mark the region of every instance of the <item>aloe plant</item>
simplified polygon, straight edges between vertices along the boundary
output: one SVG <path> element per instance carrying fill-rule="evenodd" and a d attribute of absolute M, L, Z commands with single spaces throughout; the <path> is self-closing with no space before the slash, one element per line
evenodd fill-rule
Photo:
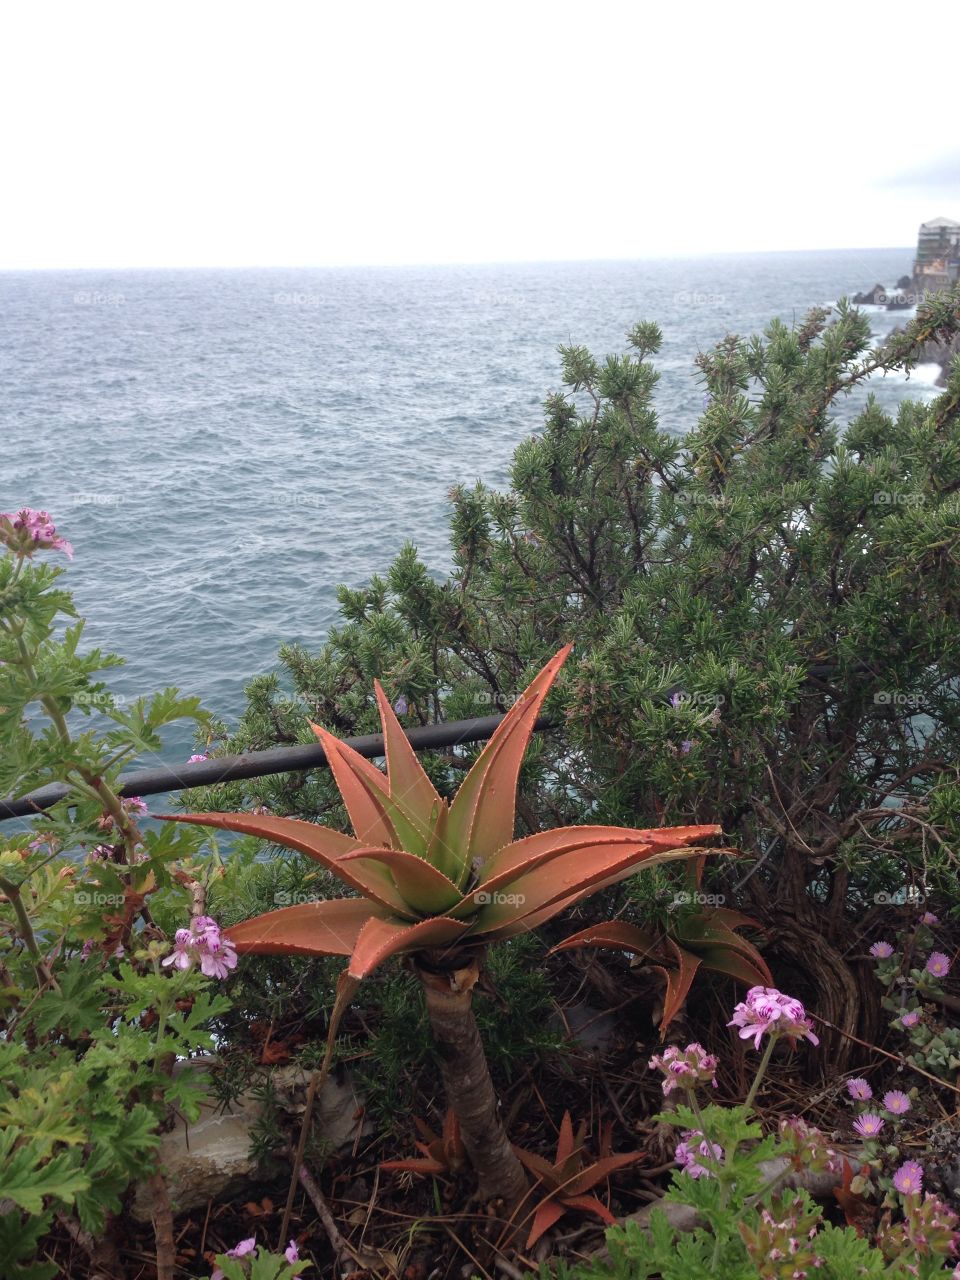
<path fill-rule="evenodd" d="M 322 744 L 355 831 L 354 837 L 302 820 L 250 814 L 210 813 L 176 815 L 173 819 L 256 836 L 296 850 L 320 863 L 358 896 L 289 906 L 233 926 L 226 934 L 239 953 L 348 956 L 331 1021 L 331 1037 L 357 985 L 393 955 L 408 954 L 422 986 L 449 1104 L 454 1109 L 482 1196 L 514 1202 L 523 1193 L 526 1177 L 505 1133 L 471 1005 L 485 946 L 537 927 L 590 894 L 627 877 L 639 866 L 690 855 L 689 847 L 721 834 L 719 825 L 704 825 L 644 830 L 605 826 L 579 826 L 549 830 L 514 841 L 516 790 L 521 762 L 542 704 L 572 646 L 565 646 L 548 662 L 505 716 L 450 802 L 440 796 L 416 756 L 379 683 L 375 687 L 383 728 L 387 774 L 317 725 L 311 726 Z"/>
<path fill-rule="evenodd" d="M 602 922 L 573 935 L 554 947 L 554 951 L 591 947 L 600 947 L 629 952 L 660 973 L 666 983 L 659 1029 L 662 1036 L 682 1009 L 697 973 L 702 969 L 722 974 L 748 986 L 774 986 L 774 980 L 763 957 L 753 944 L 734 931 L 740 928 L 760 928 L 758 922 L 743 914 L 720 906 L 707 905 L 697 909 L 679 911 L 667 930 L 660 932 L 621 920 Z M 688 871 L 687 882 L 693 898 L 701 885 L 705 858 L 694 858 Z"/>
<path fill-rule="evenodd" d="M 585 1122 L 581 1123 L 575 1136 L 569 1111 L 566 1111 L 560 1127 L 553 1164 L 537 1154 L 518 1147 L 513 1148 L 519 1159 L 537 1180 L 539 1187 L 545 1193 L 533 1212 L 530 1230 L 526 1243 L 527 1250 L 570 1209 L 591 1213 L 610 1226 L 616 1220 L 608 1208 L 596 1197 L 587 1193 L 617 1170 L 647 1158 L 645 1152 L 611 1154 L 609 1130 L 601 1139 L 599 1160 L 591 1162 L 585 1158 L 584 1145 L 586 1130 Z"/>

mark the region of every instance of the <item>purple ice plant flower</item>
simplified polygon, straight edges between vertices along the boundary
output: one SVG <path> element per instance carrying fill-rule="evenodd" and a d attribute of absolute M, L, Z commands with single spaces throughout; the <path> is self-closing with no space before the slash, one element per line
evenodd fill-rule
<path fill-rule="evenodd" d="M 400 694 L 393 705 L 393 709 L 396 715 L 399 716 L 407 714 L 409 707 L 408 700 L 404 694 Z"/>
<path fill-rule="evenodd" d="M 847 1089 L 850 1096 L 853 1100 L 863 1101 L 871 1099 L 873 1095 L 871 1087 L 866 1079 L 862 1078 L 853 1078 L 847 1082 Z"/>
<path fill-rule="evenodd" d="M 931 953 L 926 962 L 925 967 L 926 971 L 935 977 L 940 978 L 946 977 L 949 973 L 951 968 L 951 962 L 945 953 L 937 951 Z"/>
<path fill-rule="evenodd" d="M 896 1171 L 893 1176 L 893 1182 L 897 1191 L 904 1195 L 919 1194 L 922 1189 L 923 1175 L 924 1171 L 921 1165 L 915 1161 L 906 1161 Z"/>
<path fill-rule="evenodd" d="M 931 912 L 925 912 L 921 917 L 920 923 L 931 927 L 939 924 L 939 917 L 935 914 Z"/>
<path fill-rule="evenodd" d="M 693 1042 L 683 1051 L 677 1046 L 668 1046 L 661 1055 L 654 1055 L 649 1062 L 649 1068 L 662 1071 L 665 1077 L 662 1083 L 663 1092 L 666 1097 L 677 1087 L 690 1089 L 701 1083 L 710 1083 L 715 1089 L 717 1085 L 715 1075 L 718 1063 L 716 1056 L 706 1052 L 699 1043 Z"/>
<path fill-rule="evenodd" d="M 879 1116 L 873 1113 L 865 1112 L 854 1122 L 853 1127 L 857 1133 L 864 1138 L 876 1137 L 884 1127 L 885 1121 Z"/>
<path fill-rule="evenodd" d="M 893 955 L 894 951 L 893 945 L 884 940 L 873 943 L 869 950 L 871 955 L 878 959 L 885 959 L 889 958 Z"/>
<path fill-rule="evenodd" d="M 695 1179 L 705 1176 L 710 1177 L 714 1176 L 714 1172 L 700 1163 L 698 1157 L 702 1157 L 716 1161 L 722 1161 L 724 1157 L 723 1149 L 720 1145 L 707 1141 L 701 1131 L 689 1130 L 682 1135 L 683 1140 L 675 1148 L 675 1160 L 682 1166 L 681 1172 Z"/>
<path fill-rule="evenodd" d="M 814 1045 L 820 1044 L 801 1002 L 780 992 L 776 989 L 757 986 L 749 989 L 745 1000 L 735 1007 L 732 1020 L 726 1025 L 737 1026 L 740 1039 L 754 1039 L 754 1048 L 759 1049 L 762 1038 L 765 1034 L 807 1038 Z"/>
<path fill-rule="evenodd" d="M 900 1116 L 906 1114 L 911 1108 L 911 1103 L 907 1094 L 899 1090 L 890 1090 L 885 1093 L 882 1100 L 884 1108 L 892 1115 Z"/>
<path fill-rule="evenodd" d="M 908 1029 L 913 1027 L 919 1023 L 921 1015 L 919 1010 L 908 1010 L 901 1015 L 899 1020 L 902 1027 Z"/>

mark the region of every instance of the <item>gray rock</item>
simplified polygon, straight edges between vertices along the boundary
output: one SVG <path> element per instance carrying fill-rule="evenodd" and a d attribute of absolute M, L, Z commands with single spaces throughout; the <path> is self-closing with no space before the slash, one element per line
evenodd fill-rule
<path fill-rule="evenodd" d="M 204 1206 L 212 1198 L 236 1194 L 256 1183 L 258 1169 L 250 1154 L 251 1132 L 260 1117 L 262 1104 L 250 1090 L 241 1095 L 228 1111 L 220 1110 L 214 1101 L 203 1107 L 196 1123 L 179 1126 L 162 1136 L 151 1173 L 158 1167 L 165 1175 L 175 1215 Z M 334 1149 L 354 1143 L 359 1126 L 364 1133 L 372 1127 L 357 1114 L 363 1106 L 348 1076 L 341 1082 L 328 1076 L 317 1102 L 314 1125 Z M 269 1070 L 277 1102 L 293 1119 L 303 1115 L 310 1075 L 294 1065 Z M 132 1209 L 133 1218 L 146 1223 L 152 1217 L 153 1199 L 146 1179 L 136 1185 Z M 176 1064 L 178 1070 L 206 1071 L 215 1062 L 210 1058 L 200 1058 Z"/>

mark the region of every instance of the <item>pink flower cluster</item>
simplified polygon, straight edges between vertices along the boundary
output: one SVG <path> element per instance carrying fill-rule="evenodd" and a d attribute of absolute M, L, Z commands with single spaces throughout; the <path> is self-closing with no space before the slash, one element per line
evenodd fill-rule
<path fill-rule="evenodd" d="M 819 1040 L 801 1002 L 782 993 L 774 988 L 755 986 L 748 991 L 746 999 L 735 1007 L 733 1017 L 727 1025 L 739 1027 L 739 1037 L 744 1040 L 753 1038 L 755 1048 L 759 1049 L 762 1037 L 766 1034 L 775 1036 L 804 1037 L 817 1046 Z"/>
<path fill-rule="evenodd" d="M 255 1236 L 240 1241 L 233 1249 L 227 1251 L 225 1256 L 229 1258 L 242 1258 L 255 1252 L 257 1245 Z M 292 1265 L 301 1262 L 296 1241 L 292 1239 L 284 1252 L 284 1257 L 288 1263 Z M 225 1280 L 224 1273 L 220 1267 L 216 1267 L 211 1274 L 211 1280 Z"/>
<path fill-rule="evenodd" d="M 649 1069 L 663 1071 L 665 1078 L 662 1083 L 663 1095 L 667 1096 L 677 1087 L 692 1089 L 699 1083 L 708 1083 L 717 1088 L 715 1076 L 718 1063 L 716 1056 L 706 1052 L 700 1043 L 690 1043 L 683 1051 L 677 1046 L 668 1046 L 661 1055 L 654 1055 L 649 1062 Z"/>
<path fill-rule="evenodd" d="M 73 559 L 73 546 L 56 533 L 56 528 L 48 512 L 24 508 L 15 513 L 0 513 L 0 540 L 17 554 L 31 556 L 35 550 L 50 549 L 63 551 L 69 558 Z"/>
<path fill-rule="evenodd" d="M 675 1160 L 682 1166 L 681 1172 L 695 1179 L 705 1176 L 711 1178 L 715 1173 L 700 1163 L 700 1158 L 706 1158 L 715 1161 L 722 1161 L 724 1157 L 723 1148 L 718 1144 L 709 1142 L 700 1130 L 690 1130 L 683 1133 L 682 1140 L 675 1149 Z"/>
<path fill-rule="evenodd" d="M 237 954 L 233 944 L 222 936 L 220 928 L 212 918 L 207 916 L 198 916 L 191 919 L 190 928 L 176 930 L 173 952 L 161 962 L 165 966 L 172 965 L 182 970 L 190 969 L 194 963 L 199 963 L 202 974 L 224 980 L 237 963 Z"/>
<path fill-rule="evenodd" d="M 796 1197 L 791 1200 L 784 1200 L 775 1206 L 784 1216 L 780 1220 L 767 1209 L 761 1210 L 758 1230 L 752 1230 L 744 1224 L 741 1228 L 741 1235 L 751 1258 L 758 1269 L 758 1274 L 765 1276 L 788 1276 L 793 1280 L 806 1280 L 809 1275 L 818 1275 L 825 1261 L 814 1251 L 819 1227 L 819 1210 L 809 1208 L 801 1197 Z"/>

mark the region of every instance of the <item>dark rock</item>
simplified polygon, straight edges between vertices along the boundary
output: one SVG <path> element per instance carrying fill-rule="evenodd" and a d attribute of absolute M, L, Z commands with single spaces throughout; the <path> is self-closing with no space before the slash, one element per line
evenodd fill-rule
<path fill-rule="evenodd" d="M 884 305 L 888 299 L 888 295 L 885 288 L 882 284 L 878 283 L 869 291 L 865 293 L 857 293 L 852 300 L 855 305 Z"/>
<path fill-rule="evenodd" d="M 909 290 L 913 287 L 913 279 L 911 275 L 903 275 L 897 280 L 896 287 L 898 291 Z"/>

